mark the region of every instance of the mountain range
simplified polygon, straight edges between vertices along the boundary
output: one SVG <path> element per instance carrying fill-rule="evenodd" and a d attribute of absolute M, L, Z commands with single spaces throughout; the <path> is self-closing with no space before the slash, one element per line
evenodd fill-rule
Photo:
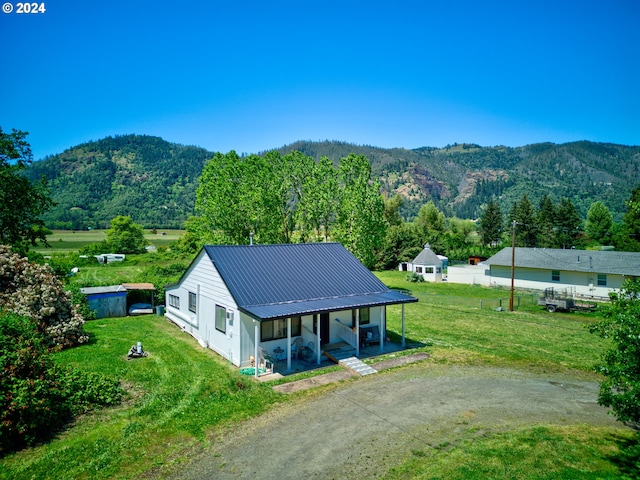
<path fill-rule="evenodd" d="M 615 221 L 620 221 L 626 210 L 625 203 L 640 180 L 640 147 L 583 141 L 561 144 L 545 143 L 516 147 L 484 147 L 473 144 L 453 144 L 443 148 L 425 147 L 414 149 L 393 148 L 389 149 L 332 141 L 300 141 L 275 149 L 284 154 L 296 150 L 316 159 L 326 156 L 335 162 L 351 153 L 364 154 L 371 162 L 373 175 L 380 180 L 382 191 L 386 196 L 401 195 L 405 200 L 401 212 L 407 221 L 415 217 L 421 205 L 431 200 L 448 216 L 477 219 L 488 200 L 494 196 L 504 214 L 525 194 L 535 206 L 545 193 L 556 202 L 563 197 L 571 199 L 584 218 L 591 204 L 600 199 L 613 213 Z M 26 173 L 32 179 L 47 177 L 56 206 L 43 216 L 47 226 L 54 229 L 105 228 L 113 216 L 127 215 L 146 228 L 181 228 L 188 216 L 194 214 L 195 194 L 200 173 L 214 153 L 202 148 L 171 143 L 158 137 L 142 135 L 122 135 L 85 143 L 32 163 Z"/>

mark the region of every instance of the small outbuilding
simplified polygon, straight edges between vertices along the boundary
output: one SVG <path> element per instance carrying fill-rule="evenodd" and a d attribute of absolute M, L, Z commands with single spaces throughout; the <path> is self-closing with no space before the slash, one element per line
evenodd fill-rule
<path fill-rule="evenodd" d="M 80 292 L 86 295 L 89 304 L 89 308 L 96 313 L 96 318 L 122 317 L 127 315 L 127 290 L 121 285 L 111 285 L 113 286 L 89 287 L 80 288 Z"/>
<path fill-rule="evenodd" d="M 435 254 L 431 249 L 429 244 L 427 243 L 424 248 L 415 258 L 410 264 L 409 271 L 413 271 L 414 273 L 422 276 L 427 281 L 437 282 L 442 281 L 443 258 L 446 258 Z"/>

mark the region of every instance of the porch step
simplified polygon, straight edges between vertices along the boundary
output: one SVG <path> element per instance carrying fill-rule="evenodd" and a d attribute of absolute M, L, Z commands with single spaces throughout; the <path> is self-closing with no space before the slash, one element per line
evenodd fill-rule
<path fill-rule="evenodd" d="M 366 364 L 356 357 L 352 356 L 341 360 L 338 363 L 349 369 L 362 376 L 377 373 L 377 370 Z"/>

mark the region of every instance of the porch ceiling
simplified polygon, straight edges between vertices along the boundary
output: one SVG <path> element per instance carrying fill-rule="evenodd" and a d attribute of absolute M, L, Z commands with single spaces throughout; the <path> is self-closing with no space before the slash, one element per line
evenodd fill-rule
<path fill-rule="evenodd" d="M 417 298 L 402 293 L 397 291 L 389 290 L 386 291 L 368 294 L 315 299 L 293 302 L 286 302 L 263 305 L 243 306 L 239 308 L 252 317 L 261 320 L 268 320 L 298 316 L 309 315 L 322 312 L 327 312 L 385 305 L 408 303 L 417 302 Z"/>

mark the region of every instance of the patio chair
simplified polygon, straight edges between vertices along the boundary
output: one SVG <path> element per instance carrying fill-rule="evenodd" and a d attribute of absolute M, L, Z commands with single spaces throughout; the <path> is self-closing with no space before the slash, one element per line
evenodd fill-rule
<path fill-rule="evenodd" d="M 258 347 L 258 369 L 265 368 L 265 372 L 273 373 L 273 362 L 271 358 L 267 355 L 265 353 L 262 347 Z"/>
<path fill-rule="evenodd" d="M 295 338 L 291 345 L 291 356 L 293 359 L 294 355 L 296 359 L 299 359 L 299 356 L 303 346 L 304 341 L 303 341 L 302 337 L 298 337 L 296 338 Z"/>

